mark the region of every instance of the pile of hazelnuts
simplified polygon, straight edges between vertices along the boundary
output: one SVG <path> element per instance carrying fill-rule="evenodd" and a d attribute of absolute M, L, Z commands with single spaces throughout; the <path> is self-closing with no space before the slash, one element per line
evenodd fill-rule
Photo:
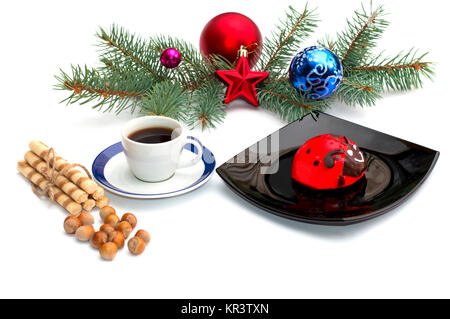
<path fill-rule="evenodd" d="M 85 242 L 89 241 L 92 247 L 99 250 L 101 257 L 106 260 L 113 260 L 119 248 L 124 247 L 125 241 L 130 235 L 137 224 L 137 218 L 131 213 L 126 213 L 119 219 L 114 208 L 110 206 L 106 206 L 100 209 L 100 217 L 104 223 L 97 232 L 93 226 L 94 222 L 94 218 L 89 212 L 82 212 L 77 216 L 69 216 L 64 221 L 64 229 L 66 233 L 75 235 L 78 240 Z M 139 255 L 144 251 L 146 246 L 150 241 L 150 234 L 146 231 L 141 229 L 137 231 L 134 237 L 128 240 L 128 249 L 134 255 Z"/>

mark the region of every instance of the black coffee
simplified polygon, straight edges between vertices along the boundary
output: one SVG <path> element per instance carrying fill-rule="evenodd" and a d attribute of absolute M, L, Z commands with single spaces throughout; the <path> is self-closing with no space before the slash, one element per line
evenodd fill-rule
<path fill-rule="evenodd" d="M 129 135 L 128 138 L 136 142 L 150 144 L 161 143 L 166 142 L 171 140 L 172 138 L 173 129 L 165 127 L 151 127 L 149 128 L 145 128 L 134 132 Z"/>

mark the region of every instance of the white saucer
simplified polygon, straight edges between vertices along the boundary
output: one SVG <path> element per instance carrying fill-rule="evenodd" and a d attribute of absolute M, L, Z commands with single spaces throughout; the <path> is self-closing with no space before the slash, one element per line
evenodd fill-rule
<path fill-rule="evenodd" d="M 186 193 L 195 189 L 207 182 L 212 175 L 215 167 L 215 159 L 210 150 L 203 146 L 203 153 L 202 160 L 193 166 L 186 168 L 176 170 L 175 174 L 167 180 L 160 182 L 151 183 L 142 181 L 136 178 L 129 169 L 123 150 L 121 141 L 107 148 L 100 153 L 94 161 L 92 168 L 92 172 L 95 179 L 102 187 L 111 192 L 125 197 L 147 199 L 171 197 Z M 192 144 L 187 144 L 184 148 L 181 156 L 181 160 L 186 160 L 190 158 L 194 158 L 197 151 L 196 147 Z M 193 139 L 200 143 L 198 140 L 193 137 L 189 136 L 188 139 Z"/>

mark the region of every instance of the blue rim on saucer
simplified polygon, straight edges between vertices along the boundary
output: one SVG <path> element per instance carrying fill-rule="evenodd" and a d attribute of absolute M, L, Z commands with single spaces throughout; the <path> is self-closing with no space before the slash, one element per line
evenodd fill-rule
<path fill-rule="evenodd" d="M 101 186 L 110 191 L 121 196 L 146 199 L 153 198 L 159 198 L 170 197 L 186 193 L 199 187 L 205 183 L 211 176 L 214 171 L 216 163 L 214 155 L 209 149 L 202 145 L 200 141 L 196 138 L 188 135 L 187 139 L 191 139 L 197 141 L 203 148 L 202 161 L 204 165 L 204 170 L 201 176 L 193 183 L 183 188 L 168 192 L 156 193 L 140 193 L 130 192 L 112 185 L 105 176 L 105 168 L 109 161 L 115 156 L 123 152 L 122 142 L 119 142 L 110 146 L 104 150 L 97 156 L 92 165 L 92 172 L 95 179 Z M 187 143 L 183 148 L 193 153 L 198 154 L 197 147 L 191 143 Z"/>

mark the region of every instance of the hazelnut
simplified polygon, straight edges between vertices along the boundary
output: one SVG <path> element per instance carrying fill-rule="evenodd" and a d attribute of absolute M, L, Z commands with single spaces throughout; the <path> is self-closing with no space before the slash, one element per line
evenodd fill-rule
<path fill-rule="evenodd" d="M 94 218 L 90 213 L 86 212 L 81 212 L 78 217 L 81 222 L 82 225 L 90 225 L 94 224 Z"/>
<path fill-rule="evenodd" d="M 81 241 L 89 241 L 90 237 L 91 238 L 95 231 L 93 226 L 91 225 L 84 225 L 82 226 L 81 226 L 77 229 L 75 234 L 76 234 L 77 239 Z"/>
<path fill-rule="evenodd" d="M 131 213 L 126 213 L 122 216 L 121 221 L 126 221 L 131 225 L 133 229 L 136 227 L 137 223 L 137 219 L 135 215 Z"/>
<path fill-rule="evenodd" d="M 114 208 L 110 206 L 106 206 L 100 209 L 100 216 L 103 221 L 105 221 L 105 219 L 108 215 L 112 214 L 116 214 L 116 212 Z"/>
<path fill-rule="evenodd" d="M 118 216 L 114 214 L 109 214 L 111 215 L 106 216 L 105 221 L 104 219 L 105 224 L 109 224 L 113 226 L 114 227 L 116 226 L 119 221 L 120 220 Z"/>
<path fill-rule="evenodd" d="M 113 231 L 112 233 L 108 235 L 108 242 L 112 242 L 116 244 L 118 248 L 122 248 L 124 245 L 125 239 L 123 233 L 119 231 Z"/>
<path fill-rule="evenodd" d="M 129 222 L 125 221 L 121 221 L 123 222 L 118 223 L 116 227 L 117 230 L 123 233 L 123 234 L 126 239 L 130 235 L 132 231 L 132 227 Z"/>
<path fill-rule="evenodd" d="M 145 249 L 145 244 L 143 240 L 139 237 L 132 237 L 128 242 L 128 248 L 131 253 L 135 255 L 138 255 L 142 253 Z"/>
<path fill-rule="evenodd" d="M 109 242 L 102 245 L 99 250 L 100 252 L 101 257 L 106 260 L 112 260 L 115 258 L 118 248 L 115 243 L 111 242 Z"/>
<path fill-rule="evenodd" d="M 73 216 L 68 216 L 64 221 L 64 229 L 66 233 L 70 234 L 74 234 L 79 227 L 81 226 L 81 222 L 80 221 L 77 217 Z"/>
<path fill-rule="evenodd" d="M 142 239 L 146 245 L 150 242 L 151 237 L 149 233 L 146 231 L 141 229 L 136 232 L 135 237 L 138 237 Z"/>
<path fill-rule="evenodd" d="M 98 249 L 104 244 L 107 242 L 108 236 L 104 231 L 98 231 L 94 233 L 95 234 L 91 237 L 90 242 L 91 246 L 96 249 Z"/>
<path fill-rule="evenodd" d="M 100 228 L 101 231 L 105 232 L 108 236 L 114 231 L 115 231 L 115 229 L 112 225 L 108 224 L 103 224 Z"/>

